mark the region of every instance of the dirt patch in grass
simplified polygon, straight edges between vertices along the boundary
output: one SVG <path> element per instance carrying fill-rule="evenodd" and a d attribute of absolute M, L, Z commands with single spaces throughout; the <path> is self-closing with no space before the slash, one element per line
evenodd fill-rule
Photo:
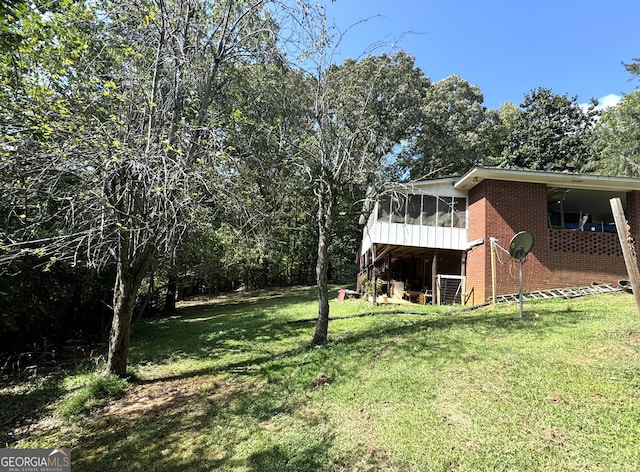
<path fill-rule="evenodd" d="M 640 330 L 632 330 L 629 334 L 629 338 L 632 342 L 640 344 Z"/>
<path fill-rule="evenodd" d="M 565 401 L 562 395 L 558 394 L 552 394 L 554 395 L 550 395 L 545 399 L 548 403 L 556 405 L 560 405 L 564 403 Z"/>
<path fill-rule="evenodd" d="M 541 439 L 548 443 L 552 445 L 559 446 L 566 446 L 569 441 L 568 436 L 568 432 L 563 428 L 552 428 L 550 429 L 543 429 L 540 434 L 541 434 Z"/>
<path fill-rule="evenodd" d="M 604 400 L 605 402 L 605 397 L 603 395 L 599 394 L 594 394 L 589 397 L 591 403 L 602 403 Z"/>
<path fill-rule="evenodd" d="M 316 375 L 316 376 L 310 383 L 310 387 L 323 387 L 331 383 L 331 378 L 326 374 L 324 373 L 320 373 Z"/>
<path fill-rule="evenodd" d="M 111 403 L 95 413 L 98 417 L 110 416 L 131 418 L 149 415 L 159 415 L 182 408 L 192 402 L 206 397 L 209 401 L 220 402 L 242 391 L 242 385 L 236 384 L 228 384 L 216 379 L 183 379 L 161 380 L 143 384 L 130 389 L 124 397 Z"/>
<path fill-rule="evenodd" d="M 181 380 L 155 382 L 151 384 L 139 385 L 130 390 L 122 399 L 113 402 L 96 413 L 99 416 L 121 416 L 129 418 L 133 416 L 142 416 L 148 414 L 160 414 L 167 410 L 173 410 L 185 405 L 196 392 L 194 386 Z"/>
<path fill-rule="evenodd" d="M 461 404 L 454 401 L 448 401 L 445 399 L 441 399 L 440 403 L 443 416 L 442 418 L 447 424 L 464 431 L 469 431 L 473 425 L 472 417 L 466 412 Z"/>
<path fill-rule="evenodd" d="M 140 416 L 148 414 L 159 414 L 166 410 L 170 410 L 178 408 L 186 404 L 194 393 L 192 389 L 186 388 L 177 381 L 171 381 L 169 382 L 160 382 L 150 385 L 141 385 L 136 387 L 128 393 L 125 397 L 110 404 L 101 411 L 99 415 L 112 416 L 125 416 L 129 418 L 132 416 Z"/>

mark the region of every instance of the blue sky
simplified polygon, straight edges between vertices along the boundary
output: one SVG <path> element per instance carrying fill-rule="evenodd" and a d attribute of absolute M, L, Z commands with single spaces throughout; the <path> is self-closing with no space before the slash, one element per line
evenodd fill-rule
<path fill-rule="evenodd" d="M 639 82 L 631 80 L 621 63 L 640 56 L 640 0 L 539 0 L 535 1 L 407 0 L 324 0 L 329 26 L 337 28 L 333 32 L 348 31 L 338 49 L 338 62 L 347 57 L 358 57 L 374 43 L 382 42 L 391 44 L 400 39 L 399 47 L 416 57 L 416 65 L 434 82 L 456 73 L 480 88 L 484 95 L 486 107 L 496 109 L 507 101 L 520 105 L 526 93 L 538 87 L 550 88 L 554 93 L 578 97 L 579 103 L 587 103 L 591 97 L 599 99 L 611 94 L 618 96 L 636 90 Z M 377 54 L 390 49 L 383 47 L 373 52 Z M 368 18 L 365 23 L 354 24 Z"/>

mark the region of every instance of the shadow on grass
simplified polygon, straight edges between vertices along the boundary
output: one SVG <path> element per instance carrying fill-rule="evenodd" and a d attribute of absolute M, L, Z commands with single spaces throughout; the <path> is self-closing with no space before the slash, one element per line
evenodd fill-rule
<path fill-rule="evenodd" d="M 310 417 L 305 410 L 314 391 L 309 382 L 313 375 L 330 365 L 332 380 L 340 382 L 376 360 L 383 348 L 406 336 L 408 346 L 415 345 L 422 358 L 438 357 L 457 358 L 466 348 L 464 341 L 446 333 L 460 328 L 515 333 L 522 331 L 538 336 L 580 323 L 581 313 L 539 309 L 522 319 L 504 313 L 476 312 L 455 315 L 421 316 L 408 318 L 397 315 L 382 317 L 367 325 L 340 330 L 334 341 L 318 348 L 305 344 L 298 344 L 274 356 L 257 350 L 247 360 L 199 369 L 193 369 L 175 376 L 168 376 L 145 383 L 180 381 L 198 377 L 225 378 L 226 385 L 197 393 L 192 400 L 171 410 L 131 417 L 113 416 L 86 422 L 87 434 L 81 445 L 74 449 L 74 470 L 95 470 L 98 465 L 105 472 L 122 470 L 125 463 L 127 470 L 179 470 L 232 469 L 300 471 L 329 470 L 336 465 L 330 454 L 333 438 L 323 417 Z M 261 314 L 243 327 L 248 349 L 259 348 L 257 340 L 264 329 L 272 330 L 275 337 L 288 336 L 291 328 Z M 270 424 L 279 419 L 290 428 Z M 223 323 L 222 318 L 212 317 L 207 322 Z M 220 377 L 224 373 L 237 374 L 230 377 Z M 175 343 L 184 338 L 177 333 Z"/>
<path fill-rule="evenodd" d="M 187 454 L 180 452 L 181 447 L 180 436 L 191 435 L 205 427 L 203 418 L 189 418 L 189 424 L 186 424 L 185 412 L 180 410 L 172 412 L 165 412 L 161 415 L 150 415 L 138 418 L 107 417 L 86 428 L 82 444 L 72 450 L 74 471 L 91 471 L 114 472 L 123 470 L 132 471 L 173 471 L 206 470 L 207 466 L 217 467 L 231 457 L 232 451 L 221 450 L 216 457 L 207 456 L 208 451 L 195 447 Z"/>
<path fill-rule="evenodd" d="M 312 335 L 313 322 L 292 324 L 282 316 L 274 316 L 273 312 L 285 306 L 315 301 L 315 289 L 299 289 L 289 292 L 279 292 L 262 298 L 232 299 L 210 305 L 191 306 L 180 309 L 179 316 L 159 321 L 140 324 L 135 329 L 130 358 L 132 363 L 159 363 L 186 358 L 197 359 L 223 357 L 229 350 L 247 345 L 251 351 L 260 351 L 254 345 L 291 339 L 309 333 L 309 341 Z M 547 331 L 579 322 L 579 312 L 559 313 L 549 309 L 528 306 L 523 319 L 517 317 L 517 308 L 514 304 L 510 315 L 504 307 L 500 313 L 485 312 L 468 312 L 437 315 L 426 314 L 430 321 L 419 320 L 401 314 L 391 315 L 372 315 L 392 319 L 412 319 L 416 320 L 395 332 L 381 333 L 388 336 L 406 334 L 426 326 L 440 330 L 464 326 L 482 326 L 486 329 L 496 329 L 504 331 L 525 330 L 543 337 Z M 374 343 L 379 333 L 364 329 L 349 335 L 354 342 L 369 337 Z M 237 368 L 241 369 L 256 362 L 243 361 L 239 364 L 216 368 L 231 371 Z M 340 342 L 349 342 L 349 337 L 343 337 Z M 331 326 L 339 320 L 332 320 L 330 324 L 330 336 Z"/>
<path fill-rule="evenodd" d="M 293 382 L 299 386 L 312 380 L 314 376 L 330 367 L 333 375 L 338 377 L 354 368 L 344 358 L 363 366 L 373 361 L 396 340 L 415 335 L 420 336 L 409 341 L 423 359 L 441 357 L 457 359 L 469 348 L 465 341 L 446 334 L 460 328 L 506 336 L 516 333 L 524 333 L 535 338 L 543 338 L 553 332 L 579 324 L 582 313 L 578 311 L 562 312 L 538 307 L 535 312 L 526 313 L 522 319 L 515 314 L 484 312 L 466 312 L 443 315 L 372 315 L 377 319 L 366 326 L 355 327 L 346 332 L 340 332 L 325 346 L 313 346 L 310 342 L 312 326 L 293 325 L 270 319 L 266 310 L 255 313 L 246 318 L 233 312 L 231 320 L 224 316 L 209 318 L 196 331 L 201 332 L 208 323 L 214 323 L 211 332 L 219 332 L 219 338 L 215 341 L 206 341 L 209 347 L 214 343 L 223 347 L 228 340 L 239 340 L 233 336 L 241 332 L 244 343 L 243 352 L 249 357 L 240 361 L 223 363 L 190 370 L 176 374 L 139 382 L 145 384 L 173 380 L 182 380 L 191 378 L 225 373 L 263 378 L 271 382 L 281 381 L 283 376 L 292 371 L 303 372 Z M 295 342 L 292 347 L 274 353 L 261 348 L 261 341 L 291 338 L 309 332 L 309 340 Z M 186 336 L 174 330 L 175 338 L 170 339 L 168 346 L 182 346 Z M 203 346 L 193 342 L 190 351 L 193 355 L 202 354 Z M 225 324 L 231 328 L 222 331 L 216 329 Z"/>
<path fill-rule="evenodd" d="M 63 393 L 60 383 L 63 376 L 62 372 L 38 378 L 34 377 L 27 381 L 18 380 L 7 382 L 3 387 L 7 390 L 11 391 L 11 383 L 16 383 L 16 393 L 0 393 L 0 445 L 12 444 L 28 433 L 15 429 L 19 427 L 23 430 L 30 424 L 36 423 L 43 417 L 50 413 L 49 406 L 52 401 L 60 397 Z"/>
<path fill-rule="evenodd" d="M 272 315 L 273 310 L 289 303 L 309 302 L 315 294 L 315 288 L 286 294 L 271 295 L 266 299 L 252 299 L 249 303 L 234 302 L 185 308 L 182 316 L 141 326 L 137 336 L 141 338 L 132 350 L 132 362 L 161 362 L 182 357 L 198 358 L 222 356 L 231 345 L 238 346 L 247 354 L 256 354 L 250 358 L 192 370 L 162 379 L 179 379 L 224 372 L 245 375 L 251 375 L 268 364 L 271 372 L 285 369 L 294 365 L 301 368 L 300 354 L 314 349 L 310 342 L 314 323 L 292 323 Z M 534 337 L 543 337 L 554 331 L 578 324 L 582 313 L 578 311 L 560 311 L 535 305 L 528 306 L 522 319 L 517 314 L 517 305 L 512 305 L 494 311 L 483 309 L 476 311 L 453 309 L 448 313 L 417 315 L 389 314 L 371 315 L 386 322 L 372 324 L 369 328 L 358 327 L 337 335 L 318 358 L 330 357 L 334 349 L 347 350 L 353 345 L 362 344 L 365 351 L 386 339 L 414 334 L 426 330 L 442 333 L 459 328 L 465 328 L 506 334 L 522 332 Z M 452 339 L 435 335 L 431 346 L 428 339 L 422 341 L 423 346 L 436 354 L 453 354 L 461 352 L 464 348 Z M 274 353 L 260 347 L 274 341 L 302 338 L 308 332 L 308 341 L 298 341 L 295 347 Z M 331 320 L 329 330 L 331 336 L 333 325 L 344 320 Z"/>
<path fill-rule="evenodd" d="M 315 288 L 253 299 L 182 308 L 179 316 L 137 326 L 131 357 L 132 363 L 161 362 L 177 357 L 197 358 L 220 355 L 220 362 L 152 380 L 142 381 L 144 385 L 203 377 L 226 378 L 240 386 L 225 393 L 200 391 L 191 399 L 158 413 L 147 413 L 129 417 L 121 416 L 89 417 L 83 426 L 83 438 L 74 450 L 74 470 L 162 470 L 201 470 L 209 468 L 250 468 L 254 470 L 330 470 L 328 455 L 332 445 L 331 432 L 318 426 L 322 421 L 306 417 L 305 404 L 315 391 L 309 384 L 316 374 L 329 371 L 332 383 L 347 380 L 402 342 L 407 355 L 417 355 L 426 360 L 438 357 L 457 359 L 468 349 L 463 338 L 458 335 L 460 329 L 479 333 L 508 335 L 523 333 L 537 338 L 578 325 L 585 313 L 540 305 L 528 306 L 522 319 L 517 316 L 517 307 L 457 313 L 417 315 L 376 315 L 362 321 L 338 320 L 330 322 L 329 331 L 334 340 L 321 347 L 310 346 L 313 325 L 287 325 L 288 314 L 275 316 L 274 311 L 284 305 L 315 301 Z M 49 403 L 62 394 L 59 379 L 52 378 L 23 394 L 1 394 L 0 399 L 5 416 L 20 408 L 36 419 L 44 414 Z M 267 425 L 271 418 L 294 417 L 298 426 L 294 435 L 270 430 Z M 5 423 L 0 415 L 0 440 L 9 443 L 13 442 Z M 224 359 L 224 354 L 233 350 L 241 351 L 244 358 L 236 361 Z"/>
<path fill-rule="evenodd" d="M 284 326 L 281 321 L 273 316 L 274 311 L 290 304 L 296 304 L 314 301 L 315 289 L 298 289 L 290 293 L 282 293 L 261 298 L 252 298 L 248 300 L 238 300 L 234 299 L 211 305 L 203 305 L 186 307 L 179 310 L 179 315 L 165 320 L 143 323 L 135 327 L 130 358 L 133 363 L 155 362 L 160 363 L 167 360 L 186 357 L 199 358 L 209 355 L 214 356 L 218 350 L 226 350 L 228 342 L 274 341 L 286 339 L 309 328 L 302 326 Z"/>
<path fill-rule="evenodd" d="M 209 391 L 198 390 L 188 402 L 178 402 L 168 408 L 149 414 L 112 413 L 83 420 L 85 432 L 82 443 L 73 450 L 74 471 L 149 471 L 252 470 L 311 471 L 330 470 L 326 466 L 333 439 L 331 431 L 321 425 L 327 422 L 323 416 L 305 414 L 302 410 L 306 407 L 305 396 L 280 396 L 276 389 L 250 382 L 231 382 L 218 384 Z M 281 418 L 281 424 L 272 427 L 273 418 Z"/>

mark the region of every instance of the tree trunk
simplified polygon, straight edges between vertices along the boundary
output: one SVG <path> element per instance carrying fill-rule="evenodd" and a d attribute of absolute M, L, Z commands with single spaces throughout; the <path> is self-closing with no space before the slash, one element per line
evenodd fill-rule
<path fill-rule="evenodd" d="M 131 324 L 137 289 L 133 284 L 133 280 L 129 275 L 124 273 L 121 264 L 118 264 L 113 301 L 113 307 L 114 311 L 111 331 L 110 335 L 107 368 L 107 374 L 115 374 L 122 377 L 126 375 L 126 370 L 131 330 Z"/>
<path fill-rule="evenodd" d="M 109 342 L 109 347 L 106 371 L 107 374 L 114 374 L 122 377 L 126 377 L 126 371 L 131 332 L 133 312 L 137 293 L 149 267 L 151 260 L 152 248 L 148 247 L 139 254 L 134 263 L 130 265 L 119 261 L 117 265 L 116 279 L 114 288 L 113 303 L 113 318 Z"/>
<path fill-rule="evenodd" d="M 261 288 L 263 288 L 269 286 L 269 273 L 270 267 L 269 260 L 265 257 L 262 262 L 262 270 L 260 275 L 261 277 Z"/>
<path fill-rule="evenodd" d="M 326 342 L 328 337 L 329 306 L 328 293 L 328 255 L 329 235 L 321 230 L 319 237 L 318 248 L 318 258 L 316 266 L 316 279 L 319 305 L 318 310 L 318 317 L 314 335 L 312 340 L 313 344 L 322 344 Z"/>
<path fill-rule="evenodd" d="M 312 343 L 316 345 L 326 343 L 328 339 L 329 303 L 328 290 L 328 279 L 329 257 L 328 250 L 331 240 L 333 220 L 334 204 L 333 199 L 330 195 L 325 201 L 320 194 L 319 199 L 319 233 L 316 269 L 316 279 L 319 305 L 318 310 L 318 317 Z"/>

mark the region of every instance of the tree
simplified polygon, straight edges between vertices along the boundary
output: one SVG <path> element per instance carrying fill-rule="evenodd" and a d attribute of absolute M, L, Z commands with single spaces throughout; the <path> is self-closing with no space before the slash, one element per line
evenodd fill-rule
<path fill-rule="evenodd" d="M 624 66 L 628 73 L 629 72 L 634 78 L 639 79 L 640 79 L 640 58 L 635 58 L 629 63 L 623 63 Z"/>
<path fill-rule="evenodd" d="M 593 132 L 593 153 L 594 157 L 582 170 L 612 175 L 640 176 L 640 91 L 635 91 L 624 96 L 621 102 L 603 112 Z"/>
<path fill-rule="evenodd" d="M 8 197 L 3 208 L 7 215 L 3 241 L 5 260 L 22 253 L 31 253 L 59 261 L 84 262 L 97 267 L 113 261 L 116 266 L 113 300 L 113 317 L 106 372 L 125 376 L 133 308 L 141 281 L 157 258 L 173 256 L 199 202 L 214 198 L 220 185 L 216 171 L 225 152 L 214 105 L 225 83 L 227 67 L 243 61 L 280 61 L 277 43 L 280 37 L 275 15 L 280 3 L 262 1 L 250 2 L 229 0 L 213 5 L 195 0 L 143 1 L 135 5 L 117 0 L 88 6 L 67 4 L 61 13 L 37 12 L 22 16 L 21 49 L 4 53 L 11 58 L 2 69 L 2 94 L 11 94 L 11 103 L 2 102 L 2 170 L 12 170 L 3 183 Z M 300 2 L 290 7 L 283 5 L 283 11 L 298 13 L 314 11 Z"/>
<path fill-rule="evenodd" d="M 215 188 L 214 174 L 207 171 L 216 165 L 211 159 L 221 149 L 211 111 L 215 95 L 220 92 L 225 67 L 250 57 L 261 59 L 265 52 L 273 51 L 278 30 L 264 2 L 250 3 L 230 1 L 210 9 L 205 3 L 179 0 L 148 5 L 132 15 L 128 4 L 114 4 L 109 11 L 112 18 L 113 51 L 117 44 L 132 44 L 133 51 L 120 56 L 122 74 L 117 82 L 123 105 L 117 111 L 115 132 L 118 142 L 130 150 L 121 161 L 127 166 L 123 173 L 117 173 L 109 197 L 118 211 L 115 216 L 125 215 L 125 221 L 116 221 L 116 225 L 121 228 L 118 246 L 118 272 L 114 297 L 114 322 L 111 333 L 107 371 L 121 375 L 125 374 L 133 301 L 142 280 L 158 250 L 171 257 L 190 219 L 190 210 L 194 204 L 194 194 L 211 185 Z M 131 123 L 138 124 L 137 129 L 131 130 Z"/>
<path fill-rule="evenodd" d="M 420 129 L 412 145 L 407 147 L 399 158 L 398 163 L 402 173 L 408 170 L 410 179 L 461 174 L 484 161 L 490 152 L 490 135 L 495 118 L 492 113 L 482 106 L 484 96 L 478 87 L 470 84 L 464 78 L 454 75 L 433 84 L 428 88 L 423 107 L 423 114 Z"/>
<path fill-rule="evenodd" d="M 538 88 L 525 95 L 525 99 L 520 106 L 521 112 L 514 115 L 513 127 L 500 163 L 501 166 L 538 170 L 579 170 L 590 155 L 589 138 L 598 113 L 595 109 L 595 101 L 585 112 L 577 102 L 577 97 L 568 98 L 566 94 L 562 95 L 554 94 L 549 89 Z"/>
<path fill-rule="evenodd" d="M 399 52 L 393 55 L 368 56 L 358 61 L 349 59 L 340 65 L 325 66 L 321 61 L 310 92 L 314 100 L 308 137 L 300 146 L 301 155 L 300 159 L 314 185 L 318 211 L 317 216 L 318 237 L 316 275 L 319 302 L 318 315 L 313 341 L 317 344 L 327 342 L 329 311 L 328 288 L 329 252 L 340 198 L 356 186 L 364 188 L 378 184 L 385 158 L 404 140 L 413 136 L 418 123 L 419 107 L 425 95 L 428 82 L 420 69 L 414 67 L 414 58 L 405 53 Z M 353 202 L 359 206 L 363 202 Z"/>
<path fill-rule="evenodd" d="M 313 194 L 302 168 L 296 160 L 299 144 L 308 132 L 312 99 L 309 90 L 308 78 L 301 72 L 286 64 L 264 66 L 247 64 L 237 68 L 233 82 L 230 86 L 231 95 L 226 111 L 225 134 L 232 147 L 227 150 L 227 158 L 222 167 L 227 177 L 225 195 L 225 220 L 237 231 L 238 237 L 235 244 L 237 259 L 242 261 L 245 285 L 267 285 L 275 282 L 290 283 L 293 277 L 293 266 L 307 265 L 313 260 L 303 248 L 313 244 L 315 233 L 312 216 Z M 309 239 L 308 243 L 301 245 L 302 239 Z"/>
<path fill-rule="evenodd" d="M 2 262 L 10 261 L 17 253 L 34 252 L 22 247 L 29 241 L 45 239 L 46 244 L 56 240 L 59 245 L 65 245 L 65 235 L 56 213 L 69 207 L 68 189 L 77 183 L 79 175 L 86 167 L 86 162 L 75 163 L 69 160 L 69 149 L 79 145 L 79 136 L 85 128 L 83 112 L 101 97 L 97 76 L 102 73 L 98 63 L 93 71 L 82 74 L 77 73 L 103 48 L 103 43 L 95 33 L 99 23 L 92 11 L 80 5 L 68 4 L 66 8 L 45 12 L 26 6 L 21 2 L 12 2 L 8 8 L 11 12 L 3 17 L 2 32 L 3 40 L 9 38 L 10 46 L 5 42 L 0 50 L 2 57 L 0 64 L 0 176 L 4 197 L 0 203 L 2 215 Z M 55 251 L 51 251 L 51 257 L 58 257 Z M 42 250 L 35 255 L 43 255 L 46 251 Z M 32 244 L 31 249 L 38 248 L 38 244 Z"/>
<path fill-rule="evenodd" d="M 494 120 L 492 129 L 489 134 L 488 147 L 488 155 L 484 163 L 486 166 L 498 166 L 504 160 L 508 158 L 508 154 L 507 149 L 511 135 L 514 131 L 516 123 L 516 118 L 523 112 L 518 106 L 510 102 L 506 102 L 493 114 Z"/>

